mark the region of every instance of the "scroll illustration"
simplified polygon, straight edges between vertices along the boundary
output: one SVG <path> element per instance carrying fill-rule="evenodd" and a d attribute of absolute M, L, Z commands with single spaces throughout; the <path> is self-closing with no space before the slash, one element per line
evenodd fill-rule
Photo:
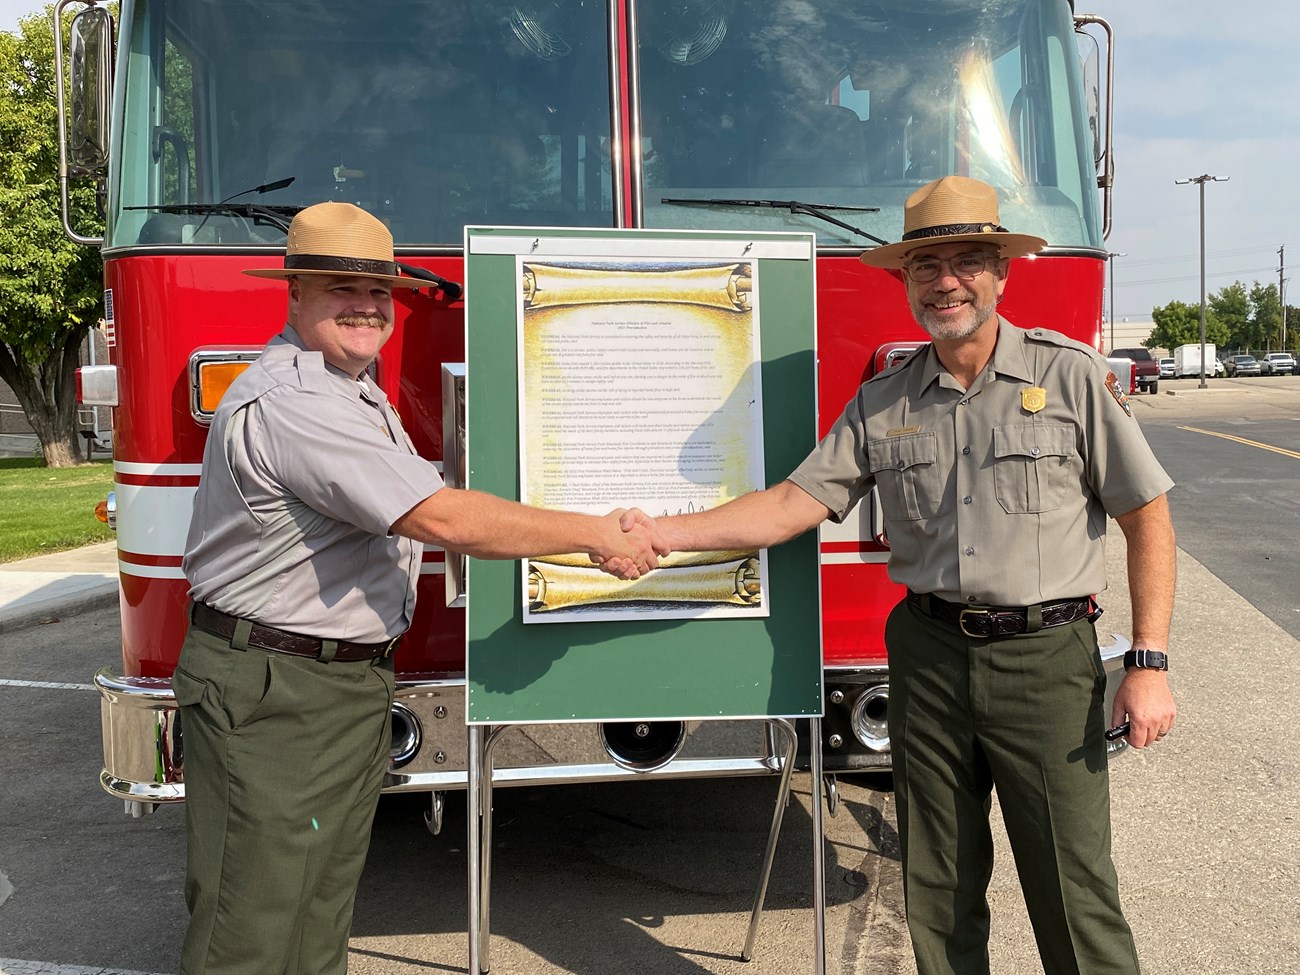
<path fill-rule="evenodd" d="M 637 506 L 653 516 L 710 509 L 763 486 L 758 287 L 753 263 L 651 259 L 536 261 L 521 257 L 519 315 L 521 497 L 530 504 L 602 515 L 616 507 Z M 600 572 L 584 553 L 525 562 L 525 621 L 766 615 L 766 551 L 747 552 L 675 553 L 637 581 L 623 582 Z"/>

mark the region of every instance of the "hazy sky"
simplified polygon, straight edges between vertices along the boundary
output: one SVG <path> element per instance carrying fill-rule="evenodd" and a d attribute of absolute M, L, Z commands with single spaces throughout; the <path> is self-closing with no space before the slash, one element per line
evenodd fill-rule
<path fill-rule="evenodd" d="M 1207 173 L 1231 179 L 1206 185 L 1207 292 L 1239 280 L 1277 283 L 1280 246 L 1287 245 L 1287 264 L 1300 267 L 1300 79 L 1291 27 L 1297 23 L 1295 0 L 1239 0 L 1234 4 L 1203 0 L 1077 0 L 1076 9 L 1108 18 L 1116 32 L 1115 133 L 1116 178 L 1113 225 L 1108 248 L 1128 256 L 1114 258 L 1116 319 L 1148 319 L 1152 306 L 1176 299 L 1199 303 L 1199 234 L 1197 186 L 1176 186 L 1174 180 Z M 13 31 L 20 16 L 44 5 L 33 0 L 0 0 L 0 29 Z M 1287 288 L 1291 304 L 1300 304 L 1300 277 L 1287 272 L 1299 285 Z"/>

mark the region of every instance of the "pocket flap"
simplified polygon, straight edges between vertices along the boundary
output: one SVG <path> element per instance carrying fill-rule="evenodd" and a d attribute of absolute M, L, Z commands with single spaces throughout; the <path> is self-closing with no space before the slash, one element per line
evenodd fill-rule
<path fill-rule="evenodd" d="M 912 435 L 869 441 L 867 445 L 869 468 L 874 473 L 889 470 L 905 470 L 911 467 L 924 464 L 934 464 L 937 459 L 937 439 L 934 433 L 922 433 Z"/>
<path fill-rule="evenodd" d="M 207 683 L 190 675 L 182 670 L 178 669 L 172 675 L 171 684 L 175 700 L 179 706 L 190 706 L 198 704 L 203 698 L 207 688 Z"/>
<path fill-rule="evenodd" d="M 1067 424 L 1031 424 L 1027 425 L 994 427 L 994 455 L 998 458 L 1017 456 L 1032 458 L 1043 456 L 1071 456 L 1074 451 L 1074 428 Z"/>

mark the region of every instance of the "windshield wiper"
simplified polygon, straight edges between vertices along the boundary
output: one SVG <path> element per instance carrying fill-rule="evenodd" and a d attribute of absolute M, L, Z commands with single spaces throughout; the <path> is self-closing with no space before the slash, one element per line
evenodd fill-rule
<path fill-rule="evenodd" d="M 305 206 L 295 205 L 270 205 L 220 202 L 210 203 L 163 204 L 125 207 L 129 210 L 149 210 L 167 213 L 172 213 L 212 215 L 217 214 L 235 216 L 271 224 L 287 234 L 291 219 Z M 398 266 L 409 276 L 428 281 L 431 289 L 442 290 L 453 302 L 463 295 L 463 285 L 421 268 L 398 262 Z"/>
<path fill-rule="evenodd" d="M 829 215 L 825 210 L 841 210 L 863 212 L 879 212 L 880 207 L 866 207 L 814 204 L 791 200 L 787 201 L 719 198 L 705 199 L 679 198 L 661 198 L 660 203 L 670 205 L 729 206 L 759 208 L 784 209 L 794 214 L 804 213 L 857 234 L 881 245 L 891 243 L 857 227 Z"/>
<path fill-rule="evenodd" d="M 146 205 L 125 207 L 126 210 L 147 210 L 167 213 L 212 215 L 216 214 L 243 217 L 257 223 L 265 223 L 276 227 L 287 234 L 291 219 L 304 207 L 299 205 L 275 205 L 244 203 L 191 203 Z"/>

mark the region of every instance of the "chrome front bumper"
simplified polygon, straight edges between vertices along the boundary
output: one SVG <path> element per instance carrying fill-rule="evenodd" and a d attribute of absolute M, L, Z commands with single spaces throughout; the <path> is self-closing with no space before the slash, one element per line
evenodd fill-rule
<path fill-rule="evenodd" d="M 686 723 L 685 732 L 664 763 L 633 761 L 610 745 L 610 726 L 593 723 L 521 725 L 504 735 L 494 750 L 493 783 L 502 786 L 624 780 L 647 774 L 672 778 L 769 775 L 780 771 L 779 745 L 766 721 L 711 721 Z M 129 803 L 152 804 L 184 800 L 184 749 L 179 717 L 168 679 L 122 677 L 102 669 L 93 681 L 100 693 L 104 757 L 101 785 L 108 793 Z M 467 778 L 467 735 L 464 680 L 398 683 L 392 715 L 393 753 L 384 783 L 385 792 L 464 790 Z M 890 769 L 891 762 L 886 721 L 888 701 L 887 671 L 881 668 L 830 670 L 826 673 L 827 711 L 823 724 L 823 751 L 826 773 Z M 1107 676 L 1105 711 L 1108 719 L 1116 690 L 1123 677 L 1122 657 L 1131 644 L 1116 634 L 1113 643 L 1100 651 Z M 807 734 L 801 734 L 799 766 L 807 766 Z M 1125 740 L 1108 744 L 1112 754 L 1124 750 Z"/>
<path fill-rule="evenodd" d="M 607 746 L 600 724 L 523 725 L 510 730 L 494 749 L 493 784 L 503 786 L 628 779 L 647 774 L 674 779 L 779 773 L 778 744 L 765 721 L 687 722 L 679 748 L 673 747 L 671 760 L 649 772 L 636 771 L 633 763 L 616 761 Z M 94 678 L 100 694 L 105 768 L 100 775 L 101 786 L 110 794 L 131 803 L 163 803 L 184 800 L 184 748 L 179 716 L 169 680 L 149 678 L 123 678 L 104 668 Z M 394 753 L 383 785 L 386 792 L 411 792 L 465 789 L 467 777 L 467 735 L 464 680 L 398 683 L 392 715 Z"/>

